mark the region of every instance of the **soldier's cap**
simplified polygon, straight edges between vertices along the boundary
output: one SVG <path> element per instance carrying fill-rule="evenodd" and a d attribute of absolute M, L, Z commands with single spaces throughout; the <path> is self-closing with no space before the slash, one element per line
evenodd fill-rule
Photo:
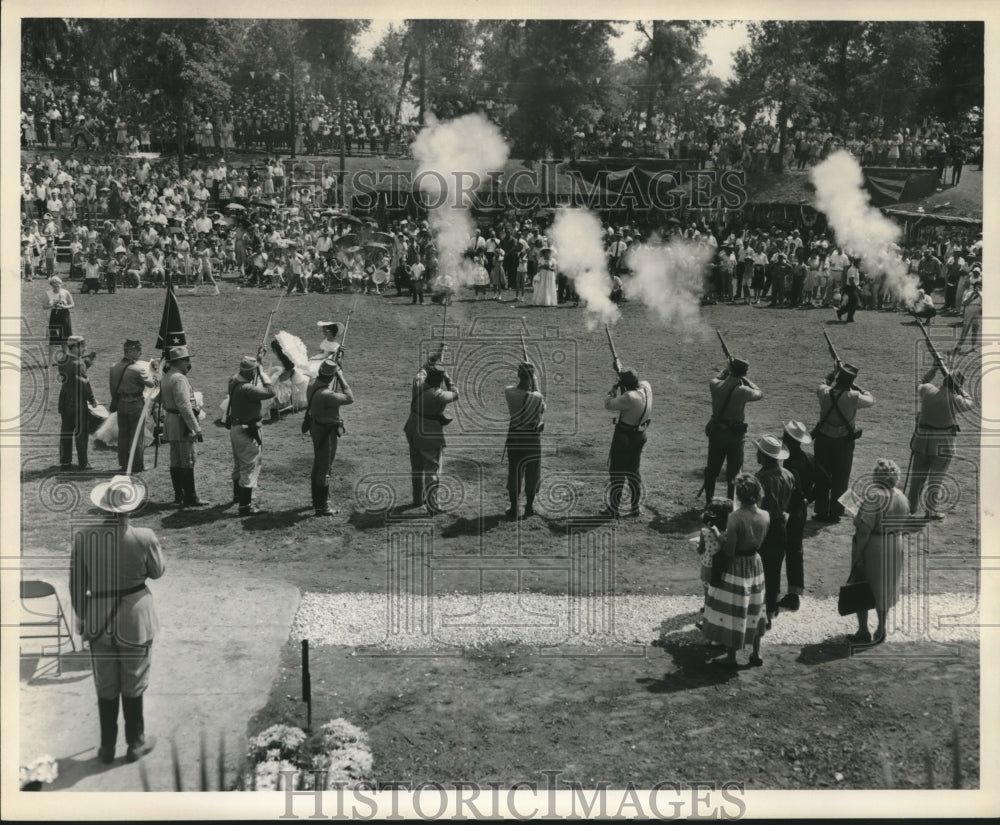
<path fill-rule="evenodd" d="M 250 356 L 244 355 L 241 359 L 239 366 L 239 373 L 242 375 L 251 375 L 255 372 L 257 365 L 256 359 Z"/>
<path fill-rule="evenodd" d="M 523 375 L 530 376 L 534 375 L 535 371 L 534 365 L 527 361 L 523 361 L 518 364 L 517 369 L 518 373 Z"/>
<path fill-rule="evenodd" d="M 749 368 L 749 363 L 742 359 L 736 358 L 732 358 L 730 365 L 730 370 L 733 374 L 742 376 L 746 374 Z"/>
<path fill-rule="evenodd" d="M 844 361 L 841 365 L 838 376 L 847 375 L 853 379 L 858 376 L 860 369 L 856 366 Z"/>
<path fill-rule="evenodd" d="M 791 438 L 804 445 L 812 443 L 812 438 L 806 427 L 801 421 L 791 420 L 784 425 L 784 432 Z"/>
<path fill-rule="evenodd" d="M 620 383 L 625 388 L 630 390 L 638 388 L 639 382 L 637 373 L 631 369 L 623 369 L 619 374 Z"/>
<path fill-rule="evenodd" d="M 132 339 L 126 339 L 123 346 L 125 350 L 137 348 L 141 348 L 141 341 Z"/>
<path fill-rule="evenodd" d="M 114 513 L 127 513 L 135 510 L 144 502 L 146 495 L 146 485 L 141 479 L 122 474 L 113 476 L 109 481 L 99 484 L 91 491 L 90 498 L 92 503 L 97 507 L 107 512 Z"/>
<path fill-rule="evenodd" d="M 335 360 L 331 358 L 327 358 L 321 363 L 317 374 L 322 377 L 329 377 L 335 375 L 338 366 Z"/>
<path fill-rule="evenodd" d="M 761 453 L 777 460 L 782 460 L 790 457 L 790 452 L 780 439 L 770 435 L 765 435 L 760 438 L 755 440 L 754 444 Z"/>
<path fill-rule="evenodd" d="M 167 361 L 172 362 L 191 357 L 188 348 L 185 346 L 177 346 L 169 349 L 167 355 Z"/>

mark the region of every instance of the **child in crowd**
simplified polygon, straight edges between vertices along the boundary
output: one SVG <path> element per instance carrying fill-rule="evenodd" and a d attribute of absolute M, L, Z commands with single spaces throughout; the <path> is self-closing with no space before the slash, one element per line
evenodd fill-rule
<path fill-rule="evenodd" d="M 702 514 L 702 520 L 704 524 L 700 531 L 697 551 L 701 557 L 700 577 L 706 596 L 711 582 L 713 562 L 717 553 L 722 545 L 729 515 L 733 510 L 733 501 L 727 498 L 715 497 L 709 507 Z M 696 626 L 700 628 L 704 620 L 703 616 L 705 608 L 703 603 Z"/>

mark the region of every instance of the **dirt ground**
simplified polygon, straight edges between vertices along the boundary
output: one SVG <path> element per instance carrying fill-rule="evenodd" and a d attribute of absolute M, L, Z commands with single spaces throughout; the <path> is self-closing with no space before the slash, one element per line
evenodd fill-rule
<path fill-rule="evenodd" d="M 766 666 L 725 679 L 703 665 L 707 650 L 694 635 L 674 634 L 665 647 L 648 646 L 642 658 L 541 658 L 532 650 L 497 648 L 418 660 L 355 656 L 342 647 L 313 649 L 314 718 L 342 715 L 371 732 L 378 778 L 532 780 L 540 770 L 560 770 L 568 782 L 616 784 L 726 775 L 758 788 L 926 787 L 925 743 L 931 752 L 936 786 L 951 782 L 951 692 L 961 707 L 962 774 L 965 787 L 978 786 L 979 647 L 966 647 L 958 657 L 849 657 L 841 637 L 805 648 L 787 645 L 766 650 Z M 906 468 L 917 380 L 927 365 L 919 331 L 899 313 L 859 312 L 857 324 L 838 325 L 832 310 L 777 310 L 745 305 L 702 308 L 703 330 L 665 329 L 637 303 L 628 303 L 614 335 L 622 359 L 652 381 L 656 404 L 643 461 L 647 517 L 621 523 L 615 550 L 614 583 L 618 593 L 699 593 L 697 558 L 686 539 L 697 531 L 709 380 L 725 363 L 712 329 L 721 328 L 735 354 L 746 359 L 766 398 L 750 408 L 750 435 L 777 434 L 790 417 L 816 423 L 815 388 L 831 366 L 821 331 L 829 330 L 844 359 L 861 365 L 859 383 L 874 392 L 877 406 L 860 414 L 855 479 L 885 455 Z M 603 330 L 587 331 L 583 310 L 469 300 L 452 304 L 447 315 L 453 374 L 463 397 L 450 433 L 445 470 L 465 487 L 462 504 L 436 522 L 442 549 L 453 555 L 487 555 L 516 547 L 539 557 L 565 552 L 568 524 L 597 512 L 602 503 L 612 419 L 602 402 L 614 379 Z M 366 511 L 354 498 L 354 486 L 367 475 L 390 476 L 399 496 L 409 498 L 405 423 L 411 378 L 444 318 L 440 305 L 415 306 L 394 296 L 358 296 L 348 338 L 345 369 L 358 403 L 344 410 L 347 434 L 340 442 L 331 494 L 340 513 L 330 521 L 312 518 L 309 497 L 310 441 L 299 432 L 300 413 L 266 427 L 264 465 L 258 497 L 269 512 L 241 520 L 230 507 L 174 511 L 165 450 L 145 476 L 151 501 L 140 520 L 157 531 L 171 561 L 222 559 L 284 579 L 305 591 L 380 592 L 385 588 L 386 530 L 382 513 Z M 230 498 L 231 454 L 226 430 L 211 423 L 241 355 L 254 352 L 280 294 L 223 283 L 221 297 L 180 292 L 181 311 L 193 356 L 192 386 L 204 394 L 210 417 L 196 470 L 201 496 L 224 505 Z M 57 474 L 58 382 L 41 343 L 24 347 L 22 376 L 22 546 L 25 554 L 57 557 L 68 545 L 67 519 L 86 515 L 93 474 Z M 502 386 L 512 381 L 522 318 L 530 352 L 541 367 L 547 404 L 541 517 L 515 526 L 501 518 L 506 508 Z M 929 577 L 931 591 L 965 593 L 978 588 L 978 419 L 962 420 L 961 459 L 954 462 L 953 511 L 929 530 L 928 557 L 942 561 Z M 79 295 L 74 282 L 73 326 L 99 354 L 91 374 L 99 402 L 108 403 L 107 372 L 126 337 L 139 337 L 150 356 L 163 306 L 163 289 L 120 290 L 117 295 Z M 846 521 L 832 527 L 810 524 L 806 546 L 807 597 L 833 596 L 847 575 L 852 526 Z M 317 320 L 344 320 L 356 296 L 336 294 L 285 297 L 272 327 L 292 331 L 318 352 Z M 290 644 L 269 704 L 249 726 L 252 733 L 270 719 L 299 719 L 297 645 Z M 44 341 L 43 280 L 23 287 L 24 334 Z M 92 448 L 90 461 L 100 473 L 114 472 L 116 453 Z M 932 331 L 943 352 L 957 333 L 945 317 Z M 978 355 L 963 362 L 973 395 L 980 393 Z M 546 591 L 553 585 L 540 576 L 520 585 Z M 485 588 L 513 588 L 492 579 Z"/>

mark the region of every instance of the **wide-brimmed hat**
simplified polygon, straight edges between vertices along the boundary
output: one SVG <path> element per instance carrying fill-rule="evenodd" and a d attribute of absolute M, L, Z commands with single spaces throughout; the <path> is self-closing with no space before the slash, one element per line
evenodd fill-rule
<path fill-rule="evenodd" d="M 146 487 L 142 480 L 125 475 L 115 475 L 109 481 L 99 484 L 91 491 L 90 498 L 92 503 L 97 507 L 107 512 L 114 513 L 126 513 L 134 511 L 142 504 L 146 497 Z"/>
<path fill-rule="evenodd" d="M 177 346 L 169 349 L 167 355 L 167 361 L 171 362 L 191 357 L 188 349 L 186 346 Z"/>
<path fill-rule="evenodd" d="M 319 321 L 315 323 L 319 327 L 325 330 L 330 327 L 333 327 L 333 334 L 337 334 L 339 330 L 339 325 L 337 322 L 329 321 Z"/>
<path fill-rule="evenodd" d="M 787 459 L 791 454 L 788 449 L 780 440 L 773 436 L 767 435 L 753 441 L 754 444 L 761 453 L 777 460 Z"/>
<path fill-rule="evenodd" d="M 85 340 L 83 336 L 76 335 L 72 335 L 67 338 L 66 344 L 70 346 L 79 344 L 83 344 Z"/>
<path fill-rule="evenodd" d="M 784 425 L 784 431 L 793 439 L 802 444 L 811 444 L 813 439 L 803 423 L 796 420 L 791 420 Z"/>

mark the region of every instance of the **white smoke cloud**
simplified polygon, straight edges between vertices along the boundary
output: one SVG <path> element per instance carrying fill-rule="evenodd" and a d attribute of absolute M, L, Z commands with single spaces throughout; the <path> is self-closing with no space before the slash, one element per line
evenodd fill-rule
<path fill-rule="evenodd" d="M 557 213 L 551 232 L 553 242 L 558 253 L 559 269 L 573 281 L 577 294 L 585 303 L 587 329 L 594 330 L 598 324 L 612 324 L 620 318 L 620 312 L 609 296 L 612 286 L 611 278 L 607 270 L 607 260 L 602 242 L 602 227 L 598 218 L 586 209 L 562 209 Z"/>
<path fill-rule="evenodd" d="M 469 261 L 463 257 L 474 228 L 468 209 L 477 181 L 486 181 L 489 172 L 502 170 L 509 156 L 509 148 L 497 127 L 479 114 L 470 114 L 453 120 L 441 122 L 431 116 L 412 144 L 412 151 L 417 162 L 420 186 L 431 204 L 438 206 L 430 211 L 429 220 L 438 253 L 438 278 L 430 286 L 435 289 L 450 278 L 452 288 L 458 284 L 469 285 L 473 284 L 473 271 Z"/>
<path fill-rule="evenodd" d="M 707 245 L 676 236 L 665 244 L 655 235 L 650 242 L 631 247 L 626 254 L 626 264 L 633 274 L 624 280 L 624 292 L 629 299 L 638 300 L 657 313 L 661 321 L 679 331 L 687 333 L 705 332 L 700 312 L 700 299 L 705 269 L 712 256 L 712 248 Z"/>
<path fill-rule="evenodd" d="M 893 246 L 902 234 L 900 228 L 871 205 L 868 194 L 863 187 L 864 179 L 861 167 L 849 153 L 841 150 L 834 153 L 811 170 L 811 177 L 816 189 L 816 208 L 826 215 L 838 242 L 848 254 L 861 257 L 869 274 L 885 273 L 885 288 L 908 302 L 916 300 L 919 285 L 917 277 L 910 274 Z"/>

